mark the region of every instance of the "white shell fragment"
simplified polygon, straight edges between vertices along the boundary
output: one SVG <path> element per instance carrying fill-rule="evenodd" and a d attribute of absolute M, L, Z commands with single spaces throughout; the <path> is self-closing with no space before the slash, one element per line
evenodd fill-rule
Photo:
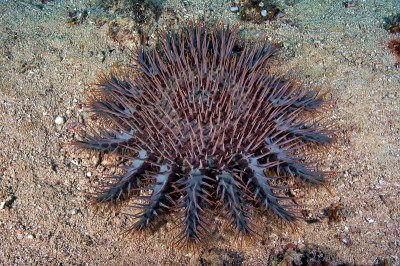
<path fill-rule="evenodd" d="M 267 16 L 267 12 L 264 8 L 262 11 L 261 9 L 261 14 L 263 17 Z"/>
<path fill-rule="evenodd" d="M 55 119 L 55 123 L 59 125 L 66 123 L 65 122 L 65 118 L 61 116 L 57 116 Z"/>
<path fill-rule="evenodd" d="M 263 7 L 264 5 L 263 1 L 262 3 L 261 1 L 258 5 L 259 7 Z"/>
<path fill-rule="evenodd" d="M 230 7 L 230 11 L 233 12 L 239 11 L 239 7 L 235 6 L 231 6 L 233 7 Z"/>

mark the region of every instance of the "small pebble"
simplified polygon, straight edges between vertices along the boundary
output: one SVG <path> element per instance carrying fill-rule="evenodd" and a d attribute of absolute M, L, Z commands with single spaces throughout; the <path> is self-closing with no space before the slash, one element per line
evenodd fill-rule
<path fill-rule="evenodd" d="M 376 221 L 370 218 L 366 218 L 366 221 L 369 223 L 373 223 Z"/>
<path fill-rule="evenodd" d="M 6 207 L 11 208 L 12 205 L 16 199 L 16 197 L 11 195 L 9 196 L 5 199 L 5 201 L 0 203 L 0 209 L 2 209 Z"/>
<path fill-rule="evenodd" d="M 264 3 L 262 2 L 261 2 L 257 5 L 260 7 L 264 7 Z"/>
<path fill-rule="evenodd" d="M 71 160 L 71 163 L 77 166 L 80 166 L 81 164 L 81 159 L 79 158 L 75 158 Z"/>
<path fill-rule="evenodd" d="M 342 237 L 342 242 L 347 245 L 351 245 L 351 239 L 346 235 Z"/>
<path fill-rule="evenodd" d="M 263 17 L 267 16 L 267 11 L 263 9 L 261 12 L 261 14 Z"/>
<path fill-rule="evenodd" d="M 239 7 L 235 6 L 231 6 L 233 7 L 230 7 L 230 11 L 233 12 L 235 12 L 239 10 Z"/>
<path fill-rule="evenodd" d="M 34 237 L 34 236 L 30 234 L 28 235 L 27 236 L 28 239 L 33 239 Z"/>
<path fill-rule="evenodd" d="M 55 120 L 55 123 L 59 125 L 66 123 L 65 122 L 65 118 L 61 116 L 57 116 Z"/>

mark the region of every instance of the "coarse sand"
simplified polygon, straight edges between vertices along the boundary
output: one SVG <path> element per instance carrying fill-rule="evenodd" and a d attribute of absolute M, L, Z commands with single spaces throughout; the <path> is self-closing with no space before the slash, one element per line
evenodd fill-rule
<path fill-rule="evenodd" d="M 123 235 L 132 223 L 132 218 L 120 212 L 95 212 L 86 193 L 91 192 L 103 169 L 89 156 L 74 153 L 62 144 L 71 138 L 71 129 L 82 120 L 85 93 L 91 88 L 99 74 L 109 72 L 114 65 L 129 64 L 129 51 L 110 37 L 107 25 L 102 26 L 87 20 L 74 24 L 69 22 L 68 10 L 82 10 L 91 6 L 94 1 L 56 0 L 43 4 L 38 0 L 0 0 L 0 7 L 0 231 L 0 264 L 81 265 L 219 265 L 266 265 L 272 261 L 272 255 L 291 246 L 300 248 L 313 245 L 331 257 L 331 264 L 370 265 L 380 263 L 400 265 L 400 77 L 395 58 L 387 48 L 388 40 L 400 35 L 388 33 L 383 26 L 383 18 L 400 12 L 400 2 L 396 0 L 357 0 L 354 7 L 344 8 L 343 1 L 323 0 L 275 1 L 285 12 L 275 21 L 258 24 L 240 21 L 237 14 L 228 10 L 233 4 L 227 0 L 168 0 L 163 3 L 165 10 L 172 10 L 178 23 L 195 18 L 231 24 L 239 23 L 241 38 L 251 43 L 268 39 L 283 46 L 274 62 L 274 72 L 287 74 L 305 82 L 329 90 L 332 107 L 327 115 L 337 133 L 336 146 L 327 151 L 319 167 L 324 170 L 335 172 L 327 186 L 332 193 L 323 188 L 308 188 L 301 203 L 306 205 L 311 218 L 321 218 L 320 222 L 310 223 L 301 222 L 296 231 L 282 225 L 278 220 L 267 217 L 257 222 L 265 229 L 260 239 L 236 241 L 236 236 L 228 230 L 214 233 L 210 242 L 194 250 L 177 250 L 170 229 L 174 224 L 168 223 L 152 233 Z M 331 221 L 324 216 L 323 209 L 335 204 L 339 206 L 339 220 Z M 65 123 L 56 124 L 56 116 L 64 117 Z"/>

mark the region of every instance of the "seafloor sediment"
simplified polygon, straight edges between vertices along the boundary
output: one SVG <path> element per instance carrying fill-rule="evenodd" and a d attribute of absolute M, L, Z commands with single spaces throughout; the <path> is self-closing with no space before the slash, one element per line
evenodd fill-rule
<path fill-rule="evenodd" d="M 239 3 L 227 1 L 164 1 L 162 9 L 152 11 L 142 18 L 133 21 L 112 8 L 106 11 L 93 8 L 99 1 L 5 1 L 0 2 L 0 112 L 0 208 L 0 263 L 5 264 L 99 264 L 174 265 L 178 263 L 199 265 L 229 263 L 252 265 L 264 265 L 273 261 L 279 253 L 308 254 L 311 246 L 331 262 L 364 265 L 385 262 L 398 265 L 400 257 L 400 175 L 399 155 L 400 151 L 400 78 L 396 59 L 387 48 L 388 41 L 398 35 L 389 33 L 384 27 L 383 19 L 400 12 L 399 1 L 372 0 L 354 1 L 356 5 L 344 5 L 342 1 L 275 1 L 283 12 L 273 20 L 259 23 L 242 20 L 229 8 Z M 301 223 L 296 231 L 280 225 L 279 220 L 266 217 L 257 222 L 263 229 L 261 238 L 237 240 L 235 236 L 224 230 L 215 232 L 210 242 L 196 250 L 177 250 L 169 229 L 174 226 L 172 222 L 151 233 L 128 236 L 123 234 L 132 225 L 132 218 L 119 212 L 95 212 L 87 193 L 92 191 L 108 161 L 83 155 L 75 156 L 62 145 L 72 136 L 72 129 L 85 119 L 82 105 L 85 95 L 100 74 L 130 64 L 129 48 L 132 43 L 152 43 L 157 28 L 168 26 L 173 27 L 194 18 L 227 24 L 239 24 L 241 38 L 249 43 L 258 42 L 266 38 L 282 46 L 274 62 L 273 72 L 295 76 L 299 80 L 330 90 L 332 105 L 328 115 L 337 132 L 336 147 L 327 151 L 320 168 L 335 172 L 328 185 L 329 190 L 309 188 L 302 201 L 314 223 Z M 59 125 L 54 122 L 57 116 L 65 118 Z M 329 211 L 334 217 L 329 219 Z M 217 218 L 216 223 L 224 222 Z"/>

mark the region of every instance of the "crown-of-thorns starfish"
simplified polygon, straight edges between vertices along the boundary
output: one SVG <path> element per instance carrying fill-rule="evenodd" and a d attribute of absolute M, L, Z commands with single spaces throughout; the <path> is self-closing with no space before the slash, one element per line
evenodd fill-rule
<path fill-rule="evenodd" d="M 197 241 L 208 231 L 209 211 L 224 210 L 233 227 L 244 233 L 253 232 L 251 218 L 255 210 L 268 210 L 287 221 L 293 221 L 296 217 L 290 205 L 284 203 L 292 198 L 283 193 L 289 188 L 288 183 L 302 180 L 312 183 L 323 183 L 325 173 L 315 170 L 312 164 L 306 164 L 308 147 L 317 147 L 331 142 L 330 131 L 318 125 L 325 100 L 323 95 L 316 89 L 308 90 L 291 79 L 283 79 L 270 74 L 270 60 L 274 53 L 274 48 L 267 44 L 249 48 L 238 44 L 236 34 L 238 29 L 220 26 L 208 27 L 201 24 L 192 24 L 180 32 L 165 32 L 160 37 L 160 41 L 151 49 L 139 48 L 134 51 L 136 68 L 121 75 L 113 74 L 101 77 L 98 85 L 88 102 L 88 109 L 97 120 L 97 128 L 87 127 L 81 134 L 81 140 L 73 144 L 87 149 L 116 154 L 123 158 L 125 163 L 125 173 L 120 176 L 112 176 L 113 181 L 100 191 L 95 200 L 100 203 L 116 203 L 132 199 L 138 211 L 133 215 L 137 218 L 133 228 L 140 229 L 148 227 L 158 217 L 169 213 L 179 219 L 181 228 L 178 238 Z"/>

